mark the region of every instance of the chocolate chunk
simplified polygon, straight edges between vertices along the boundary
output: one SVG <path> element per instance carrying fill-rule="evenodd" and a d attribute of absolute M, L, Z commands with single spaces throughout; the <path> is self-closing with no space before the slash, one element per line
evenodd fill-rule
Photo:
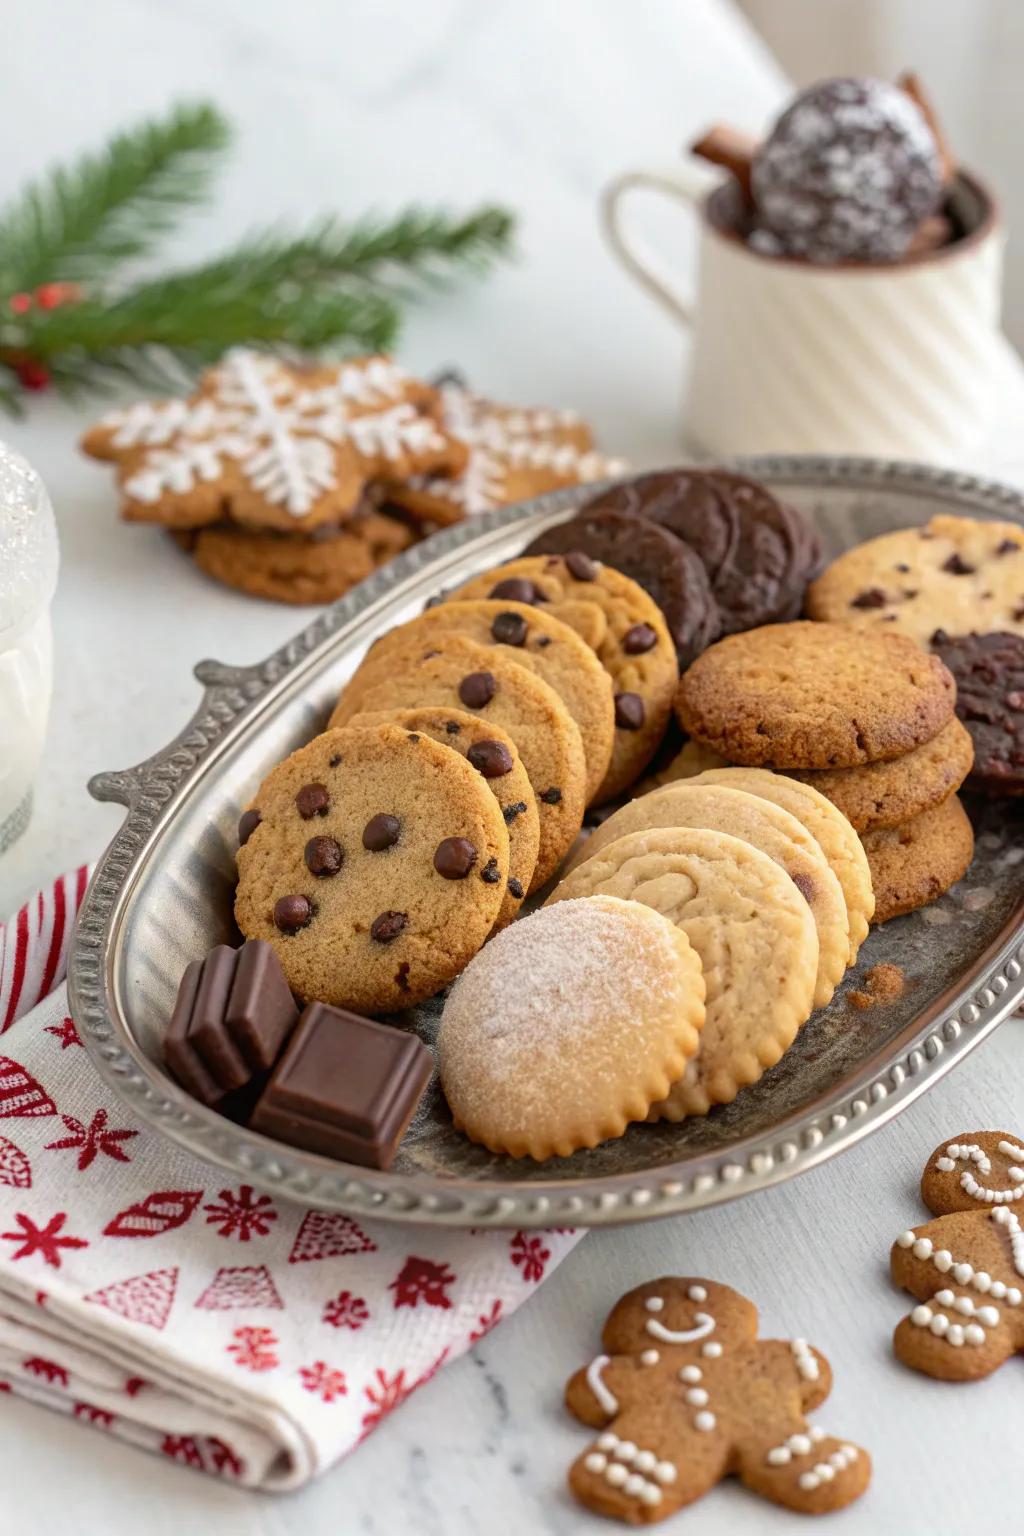
<path fill-rule="evenodd" d="M 377 942 L 384 944 L 392 942 L 408 927 L 408 914 L 401 912 L 389 910 L 381 913 L 373 920 L 370 930 L 370 937 Z"/>
<path fill-rule="evenodd" d="M 562 799 L 562 791 L 555 787 L 551 787 L 542 792 L 539 797 L 542 802 L 549 805 L 554 805 L 560 803 Z"/>
<path fill-rule="evenodd" d="M 327 788 L 321 783 L 312 783 L 304 786 L 299 790 L 295 798 L 295 802 L 301 817 L 306 820 L 311 819 L 315 816 L 325 816 L 329 808 L 330 798 Z"/>
<path fill-rule="evenodd" d="M 261 822 L 261 814 L 258 809 L 254 808 L 245 811 L 239 819 L 238 828 L 238 836 L 239 846 L 245 846 L 252 834 Z"/>
<path fill-rule="evenodd" d="M 421 738 L 419 734 L 414 732 L 407 732 L 407 738 L 410 743 L 418 743 Z"/>
<path fill-rule="evenodd" d="M 510 877 L 507 883 L 507 887 L 510 894 L 517 900 L 522 900 L 524 896 L 524 891 L 521 883 L 516 877 Z"/>
<path fill-rule="evenodd" d="M 507 825 L 511 825 L 518 815 L 522 814 L 527 810 L 527 806 L 526 802 L 521 801 L 519 802 L 511 803 L 503 807 L 503 816 Z"/>
<path fill-rule="evenodd" d="M 413 1035 L 317 1002 L 306 1006 L 290 1041 L 251 1116 L 250 1125 L 255 1130 L 291 1145 L 365 1167 L 388 1168 L 432 1074 L 432 1053 Z"/>
<path fill-rule="evenodd" d="M 343 760 L 342 754 L 336 752 L 329 760 L 329 767 L 334 768 L 339 767 Z"/>
<path fill-rule="evenodd" d="M 902 596 L 904 600 L 913 600 L 919 595 L 919 589 L 912 589 L 906 588 L 902 590 Z"/>
<path fill-rule="evenodd" d="M 491 626 L 492 637 L 498 643 L 521 648 L 526 642 L 528 631 L 527 622 L 522 615 L 512 612 L 505 612 L 496 616 Z"/>
<path fill-rule="evenodd" d="M 496 858 L 492 857 L 481 871 L 481 878 L 485 883 L 492 884 L 498 883 L 501 877 Z"/>
<path fill-rule="evenodd" d="M 537 644 L 538 648 L 547 648 L 551 643 L 553 637 L 543 634 L 537 637 Z"/>
<path fill-rule="evenodd" d="M 497 691 L 497 684 L 493 674 L 485 671 L 468 674 L 462 678 L 458 688 L 459 700 L 470 709 L 481 709 L 489 703 Z"/>
<path fill-rule="evenodd" d="M 284 934 L 293 934 L 308 926 L 314 913 L 313 905 L 308 897 L 298 894 L 290 894 L 277 899 L 273 912 L 273 919 L 277 928 Z"/>
<path fill-rule="evenodd" d="M 595 561 L 583 551 L 573 550 L 565 555 L 565 566 L 574 579 L 581 582 L 592 582 L 596 580 L 598 575 L 598 567 Z"/>
<path fill-rule="evenodd" d="M 344 856 L 342 848 L 335 839 L 327 836 L 317 836 L 307 842 L 304 852 L 304 860 L 307 868 L 315 877 L 322 878 L 335 876 L 342 867 Z"/>
<path fill-rule="evenodd" d="M 943 564 L 943 570 L 956 575 L 962 575 L 973 574 L 977 568 L 964 561 L 959 552 L 953 552 Z"/>
<path fill-rule="evenodd" d="M 185 970 L 164 1039 L 164 1055 L 168 1068 L 187 1091 L 205 1104 L 213 1104 L 249 1083 L 255 1076 L 270 1070 L 299 1015 L 273 947 L 263 941 L 251 940 L 236 949 L 218 945 L 202 960 L 193 961 Z"/>
<path fill-rule="evenodd" d="M 644 654 L 652 649 L 657 643 L 657 632 L 649 625 L 642 622 L 631 627 L 624 636 L 622 642 L 623 651 L 628 655 L 635 655 Z"/>
<path fill-rule="evenodd" d="M 468 839 L 461 837 L 450 837 L 441 841 L 435 851 L 433 864 L 435 871 L 447 880 L 464 879 L 469 873 L 477 859 L 477 849 Z"/>
<path fill-rule="evenodd" d="M 1009 538 L 1005 538 L 996 546 L 995 553 L 998 556 L 1004 556 L 1021 549 L 1020 543 L 1015 540 Z"/>
<path fill-rule="evenodd" d="M 644 725 L 646 712 L 643 699 L 637 693 L 625 692 L 616 695 L 614 700 L 615 712 L 615 724 L 618 729 L 633 731 L 638 730 Z"/>
<path fill-rule="evenodd" d="M 515 601 L 530 605 L 535 604 L 543 599 L 535 583 L 526 578 L 514 577 L 501 580 L 488 594 L 491 600 Z"/>
<path fill-rule="evenodd" d="M 944 644 L 948 642 L 950 638 L 947 632 L 941 628 L 937 628 L 932 634 L 929 642 L 932 647 L 936 647 Z"/>
<path fill-rule="evenodd" d="M 467 759 L 487 780 L 500 777 L 510 772 L 513 766 L 513 757 L 507 746 L 500 741 L 487 739 L 474 743 L 467 752 Z"/>
<path fill-rule="evenodd" d="M 461 726 L 458 721 L 451 720 L 445 721 L 445 730 L 447 735 L 458 735 L 461 731 Z"/>
<path fill-rule="evenodd" d="M 374 852 L 381 852 L 395 845 L 399 838 L 401 830 L 400 820 L 392 814 L 378 813 L 369 820 L 363 829 L 362 842 L 365 849 Z"/>
<path fill-rule="evenodd" d="M 911 568 L 908 564 L 900 562 L 893 567 L 898 573 L 905 574 L 910 572 Z"/>
<path fill-rule="evenodd" d="M 864 590 L 851 600 L 850 606 L 857 609 L 866 610 L 884 607 L 888 599 L 884 589 L 873 587 Z"/>

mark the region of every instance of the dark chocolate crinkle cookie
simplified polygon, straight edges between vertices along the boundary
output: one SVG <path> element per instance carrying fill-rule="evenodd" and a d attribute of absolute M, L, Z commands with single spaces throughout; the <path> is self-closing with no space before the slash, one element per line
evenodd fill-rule
<path fill-rule="evenodd" d="M 975 763 L 966 785 L 989 794 L 1024 795 L 1024 636 L 1002 632 L 951 637 L 938 630 L 932 647 L 954 676 L 957 686 L 957 713 L 969 731 L 975 746 Z"/>
<path fill-rule="evenodd" d="M 702 561 L 690 546 L 658 524 L 623 511 L 586 508 L 573 519 L 546 530 L 527 547 L 523 555 L 562 554 L 579 551 L 620 571 L 646 590 L 662 611 L 675 645 L 680 665 L 686 668 L 720 633 L 719 614 Z"/>
<path fill-rule="evenodd" d="M 712 582 L 733 552 L 739 536 L 739 520 L 734 506 L 715 485 L 712 476 L 700 469 L 681 469 L 650 473 L 619 484 L 588 504 L 588 512 L 613 511 L 646 518 L 666 528 L 683 540 L 699 555 Z"/>

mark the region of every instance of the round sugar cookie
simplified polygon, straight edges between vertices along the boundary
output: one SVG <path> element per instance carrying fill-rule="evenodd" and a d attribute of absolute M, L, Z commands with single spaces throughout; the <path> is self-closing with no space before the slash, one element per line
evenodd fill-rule
<path fill-rule="evenodd" d="M 971 822 L 955 794 L 938 806 L 922 813 L 900 826 L 866 833 L 862 839 L 871 872 L 876 902 L 874 922 L 882 923 L 895 916 L 918 909 L 936 900 L 964 875 L 973 858 L 974 838 Z"/>
<path fill-rule="evenodd" d="M 682 931 L 645 905 L 598 896 L 539 910 L 499 934 L 468 965 L 446 1001 L 437 1042 L 440 1077 L 456 1126 L 489 1150 L 542 1161 L 621 1135 L 631 1121 L 641 1120 L 682 1075 L 697 1049 L 704 1017 L 705 988 L 698 957 Z"/>
<path fill-rule="evenodd" d="M 661 827 L 696 828 L 729 833 L 765 853 L 786 872 L 807 901 L 818 933 L 819 951 L 814 1007 L 826 1006 L 846 971 L 850 948 L 848 915 L 841 887 L 820 846 L 797 819 L 777 805 L 742 790 L 721 785 L 683 782 L 627 803 L 593 831 L 569 865 L 570 870 L 596 856 L 611 843 L 634 832 Z"/>
<path fill-rule="evenodd" d="M 366 1014 L 405 1008 L 430 996 L 452 979 L 483 944 L 501 909 L 509 871 L 509 836 L 499 807 L 480 775 L 455 751 L 392 725 L 327 731 L 280 763 L 264 780 L 241 821 L 235 917 L 245 938 L 266 940 L 277 953 L 292 991 L 305 1001 L 317 1000 Z"/>
<path fill-rule="evenodd" d="M 499 804 L 509 835 L 509 875 L 494 931 L 504 927 L 518 913 L 535 871 L 540 839 L 538 810 L 532 787 L 512 738 L 493 722 L 487 723 L 463 710 L 428 706 L 362 713 L 352 718 L 352 726 L 375 725 L 391 722 L 410 732 L 426 734 L 435 741 L 462 754 L 482 776 Z"/>
<path fill-rule="evenodd" d="M 530 890 L 536 890 L 553 875 L 580 831 L 584 809 L 585 765 L 580 733 L 558 695 L 536 675 L 509 659 L 502 647 L 484 647 L 459 635 L 438 635 L 429 658 L 396 665 L 363 691 L 346 690 L 332 714 L 330 726 L 344 725 L 357 712 L 428 705 L 463 709 L 501 727 L 514 740 L 537 800 L 540 834 L 538 857 Z"/>
<path fill-rule="evenodd" d="M 720 832 L 668 827 L 632 833 L 610 844 L 559 883 L 548 903 L 595 895 L 609 895 L 649 905 L 683 929 L 700 958 L 706 986 L 705 1021 L 698 1054 L 666 1098 L 652 1107 L 650 1118 L 681 1120 L 688 1115 L 707 1113 L 715 1103 L 727 1103 L 781 1059 L 812 1010 L 818 963 L 818 939 L 808 903 L 786 873 L 765 854 L 739 839 Z"/>

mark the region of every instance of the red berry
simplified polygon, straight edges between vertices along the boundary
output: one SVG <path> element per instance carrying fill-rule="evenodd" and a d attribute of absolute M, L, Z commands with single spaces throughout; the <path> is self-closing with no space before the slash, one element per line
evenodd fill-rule
<path fill-rule="evenodd" d="M 57 307 L 63 300 L 63 285 L 58 283 L 48 283 L 38 286 L 35 290 L 35 300 L 39 307 L 45 310 Z"/>
<path fill-rule="evenodd" d="M 15 371 L 18 378 L 23 387 L 32 391 L 42 391 L 49 385 L 51 377 L 49 370 L 41 363 L 32 359 L 27 359 L 17 365 Z"/>
<path fill-rule="evenodd" d="M 17 315 L 25 314 L 33 305 L 33 300 L 30 294 L 24 292 L 20 292 L 11 296 L 9 300 L 9 307 L 12 312 Z"/>

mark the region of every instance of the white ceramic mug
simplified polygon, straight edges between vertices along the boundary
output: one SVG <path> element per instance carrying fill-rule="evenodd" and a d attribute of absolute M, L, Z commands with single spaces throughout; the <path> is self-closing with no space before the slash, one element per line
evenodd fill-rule
<path fill-rule="evenodd" d="M 784 452 L 857 454 L 951 462 L 983 442 L 1000 374 L 1003 340 L 999 329 L 1003 236 L 993 197 L 970 173 L 959 172 L 948 196 L 963 234 L 947 247 L 891 265 L 817 265 L 754 253 L 735 232 L 736 183 L 709 182 L 708 169 L 684 160 L 667 168 L 631 171 L 617 178 L 604 192 L 603 209 L 607 238 L 624 265 L 693 337 L 683 435 L 695 448 L 713 455 Z M 695 292 L 683 294 L 673 276 L 646 246 L 626 217 L 627 196 L 639 188 L 666 194 L 697 212 L 700 230 L 699 271 Z"/>

